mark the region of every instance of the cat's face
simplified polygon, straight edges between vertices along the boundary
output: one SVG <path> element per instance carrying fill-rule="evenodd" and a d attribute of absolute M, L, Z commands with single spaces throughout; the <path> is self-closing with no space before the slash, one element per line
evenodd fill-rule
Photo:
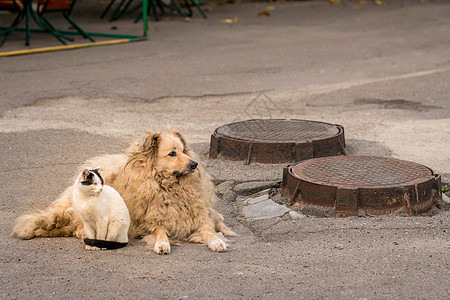
<path fill-rule="evenodd" d="M 91 195 L 97 195 L 102 192 L 104 183 L 103 180 L 98 171 L 100 169 L 95 169 L 91 170 L 85 169 L 79 175 L 77 180 L 78 186 L 78 188 L 86 194 Z"/>

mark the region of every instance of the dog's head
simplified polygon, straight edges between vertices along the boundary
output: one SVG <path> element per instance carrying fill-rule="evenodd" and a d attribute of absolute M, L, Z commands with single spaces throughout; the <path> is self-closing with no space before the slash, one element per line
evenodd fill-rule
<path fill-rule="evenodd" d="M 143 153 L 146 153 L 153 163 L 153 168 L 159 173 L 164 173 L 170 176 L 175 176 L 177 177 L 189 174 L 194 172 L 199 164 L 191 158 L 190 152 L 183 137 L 178 131 L 168 130 L 160 133 L 149 133 L 141 145 Z"/>

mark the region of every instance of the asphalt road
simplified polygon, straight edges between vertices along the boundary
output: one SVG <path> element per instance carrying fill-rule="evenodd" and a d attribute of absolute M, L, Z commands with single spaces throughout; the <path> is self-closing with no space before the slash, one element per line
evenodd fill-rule
<path fill-rule="evenodd" d="M 253 118 L 292 118 L 322 121 L 344 125 L 348 152 L 352 154 L 389 156 L 424 164 L 440 174 L 445 183 L 450 183 L 450 18 L 450 3 L 446 1 L 399 1 L 382 6 L 345 0 L 346 5 L 332 5 L 325 0 L 277 3 L 205 4 L 211 8 L 205 21 L 195 10 L 191 23 L 170 12 L 159 22 L 150 21 L 149 40 L 128 44 L 0 58 L 0 174 L 3 179 L 0 188 L 0 299 L 90 298 L 187 299 L 254 299 L 446 299 L 450 297 L 449 236 L 450 211 L 442 210 L 432 216 L 394 217 L 309 218 L 293 221 L 287 217 L 246 222 L 242 216 L 243 197 L 235 186 L 251 181 L 274 182 L 281 180 L 282 165 L 266 165 L 210 160 L 207 155 L 210 136 L 214 129 L 226 123 Z M 128 247 L 114 251 L 87 252 L 76 238 L 45 238 L 22 241 L 9 236 L 15 218 L 26 211 L 45 208 L 72 182 L 78 165 L 94 155 L 122 152 L 130 142 L 141 137 L 145 129 L 162 130 L 168 126 L 180 130 L 202 158 L 217 184 L 218 193 L 217 208 L 225 217 L 225 222 L 240 235 L 231 239 L 229 252 L 215 253 L 200 245 L 188 244 L 173 247 L 170 255 L 158 256 L 135 239 Z M 142 23 L 135 25 L 132 13 L 112 24 L 98 18 L 105 4 L 82 1 L 74 14 L 74 19 L 88 31 L 140 33 Z M 31 47 L 58 46 L 58 41 L 46 34 L 32 34 Z M 0 51 L 23 49 L 23 33 L 13 33 Z M 12 16 L 1 13 L 0 24 L 10 22 Z M 237 17 L 237 22 L 230 24 L 220 22 Z M 271 15 L 257 17 L 263 9 Z"/>

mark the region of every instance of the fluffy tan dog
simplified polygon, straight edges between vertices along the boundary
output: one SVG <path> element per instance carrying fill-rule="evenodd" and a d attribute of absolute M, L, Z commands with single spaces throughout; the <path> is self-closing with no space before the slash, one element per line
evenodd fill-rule
<path fill-rule="evenodd" d="M 101 156 L 88 161 L 82 168 L 93 168 L 102 165 L 101 174 L 106 184 L 116 189 L 124 199 L 130 213 L 131 223 L 129 230 L 129 238 L 143 238 L 149 248 L 160 254 L 170 254 L 170 243 L 179 243 L 186 241 L 204 244 L 214 251 L 226 251 L 227 245 L 219 232 L 226 236 L 232 236 L 236 234 L 224 225 L 222 216 L 212 208 L 212 183 L 204 168 L 198 164 L 194 155 L 187 146 L 183 137 L 176 131 L 168 130 L 160 133 L 150 133 L 140 142 L 133 144 L 125 154 Z M 74 211 L 72 204 L 72 191 L 73 187 L 69 187 L 64 193 L 45 210 L 21 216 L 16 221 L 12 235 L 24 239 L 30 239 L 36 237 L 73 236 L 84 238 L 84 229 L 80 218 Z"/>

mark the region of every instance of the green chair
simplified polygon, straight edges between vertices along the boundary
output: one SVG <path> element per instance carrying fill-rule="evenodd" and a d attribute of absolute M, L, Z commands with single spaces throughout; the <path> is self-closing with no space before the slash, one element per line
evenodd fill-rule
<path fill-rule="evenodd" d="M 157 22 L 159 19 L 157 12 L 158 7 L 162 14 L 165 14 L 164 7 L 171 8 L 175 8 L 180 15 L 184 18 L 191 17 L 193 13 L 191 7 L 192 5 L 196 7 L 200 14 L 205 18 L 208 18 L 204 12 L 201 8 L 197 0 L 183 0 L 188 12 L 182 10 L 179 4 L 176 0 L 170 0 L 170 5 L 162 2 L 162 0 L 148 0 L 148 15 L 152 15 L 152 11 L 155 19 Z M 108 21 L 113 21 L 121 17 L 126 12 L 133 0 L 128 0 L 128 2 L 125 0 L 121 0 Z M 111 0 L 106 8 L 101 15 L 102 20 L 106 15 L 108 11 L 109 11 L 116 0 Z M 138 4 L 140 5 L 130 11 L 136 10 L 142 7 L 141 3 Z M 141 14 L 135 21 L 136 23 L 142 18 Z"/>
<path fill-rule="evenodd" d="M 0 37 L 4 36 L 1 42 L 0 41 L 0 46 L 2 46 L 9 36 L 17 27 L 20 23 L 25 15 L 24 11 L 24 7 L 23 3 L 19 0 L 0 0 L 0 10 L 13 12 L 17 12 L 18 13 L 16 17 L 12 23 L 8 28 L 3 31 L 0 32 Z"/>
<path fill-rule="evenodd" d="M 39 25 L 47 30 L 55 36 L 62 44 L 66 44 L 65 39 L 73 42 L 73 39 L 65 35 L 61 32 L 55 29 L 50 23 L 43 15 L 49 12 L 62 12 L 63 17 L 75 28 L 80 35 L 94 43 L 94 40 L 75 23 L 71 17 L 72 10 L 77 0 L 38 0 L 37 13 L 39 20 Z"/>

